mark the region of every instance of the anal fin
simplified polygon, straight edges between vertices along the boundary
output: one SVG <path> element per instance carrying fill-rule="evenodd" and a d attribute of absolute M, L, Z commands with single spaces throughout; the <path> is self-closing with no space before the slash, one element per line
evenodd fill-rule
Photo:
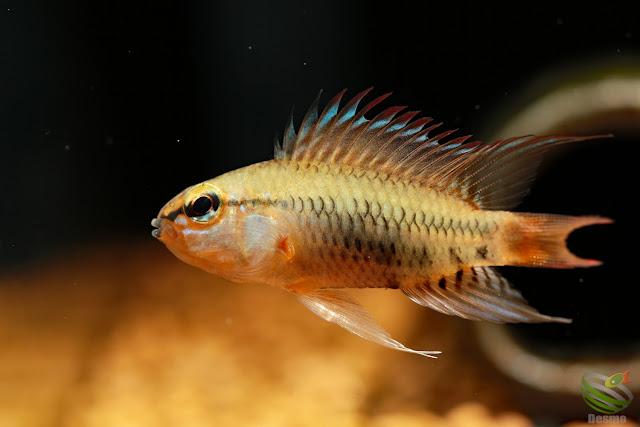
<path fill-rule="evenodd" d="M 404 293 L 415 302 L 445 314 L 454 315 L 473 320 L 484 320 L 499 323 L 535 323 L 548 322 L 571 323 L 570 319 L 548 316 L 540 313 L 528 304 L 519 291 L 512 287 L 508 281 L 492 268 L 488 267 L 475 267 L 464 269 L 451 276 L 446 276 L 435 282 L 425 281 L 403 288 Z"/>
<path fill-rule="evenodd" d="M 439 351 L 419 351 L 408 348 L 391 337 L 375 320 L 366 309 L 357 302 L 346 292 L 334 289 L 318 289 L 310 291 L 299 291 L 291 288 L 292 293 L 308 308 L 314 313 L 328 321 L 336 324 L 365 339 L 380 345 L 393 349 L 417 354 L 432 358 L 436 358 L 435 354 L 442 353 Z"/>

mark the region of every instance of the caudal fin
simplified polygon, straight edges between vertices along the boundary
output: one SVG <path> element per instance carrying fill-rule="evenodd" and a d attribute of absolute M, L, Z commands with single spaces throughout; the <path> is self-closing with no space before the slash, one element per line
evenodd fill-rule
<path fill-rule="evenodd" d="M 601 261 L 580 258 L 570 252 L 566 246 L 566 239 L 573 230 L 590 225 L 612 223 L 611 219 L 595 216 L 581 216 L 577 217 L 560 215 L 519 213 L 515 213 L 516 223 L 514 227 L 505 238 L 510 248 L 510 258 L 509 265 L 533 267 L 562 268 L 589 267 L 601 265 Z"/>

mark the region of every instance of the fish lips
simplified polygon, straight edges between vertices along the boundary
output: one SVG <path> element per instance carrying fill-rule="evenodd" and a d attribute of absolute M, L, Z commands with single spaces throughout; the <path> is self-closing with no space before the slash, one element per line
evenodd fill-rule
<path fill-rule="evenodd" d="M 151 232 L 152 236 L 162 241 L 166 238 L 175 238 L 175 231 L 173 225 L 170 220 L 163 218 L 155 218 L 151 220 L 151 225 L 156 228 Z"/>
<path fill-rule="evenodd" d="M 159 218 L 155 218 L 151 220 L 151 225 L 156 228 L 151 232 L 152 236 L 159 239 L 161 237 L 163 220 Z"/>

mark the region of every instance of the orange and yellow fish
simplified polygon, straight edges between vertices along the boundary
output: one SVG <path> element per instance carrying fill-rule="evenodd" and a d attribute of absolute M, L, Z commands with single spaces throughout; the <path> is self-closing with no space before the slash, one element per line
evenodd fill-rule
<path fill-rule="evenodd" d="M 274 159 L 235 170 L 185 189 L 165 205 L 152 223 L 155 235 L 181 260 L 232 281 L 265 283 L 288 290 L 314 313 L 368 340 L 390 348 L 433 357 L 439 351 L 415 351 L 394 340 L 344 289 L 349 288 L 398 288 L 417 303 L 446 314 L 495 322 L 571 322 L 567 319 L 539 314 L 492 266 L 515 266 L 565 268 L 597 266 L 598 261 L 579 258 L 568 251 L 564 242 L 571 231 L 584 226 L 612 222 L 599 216 L 570 216 L 509 212 L 526 192 L 544 152 L 557 146 L 596 137 L 532 136 L 512 138 L 489 144 L 465 142 L 469 136 L 443 142 L 452 130 L 429 136 L 439 125 L 429 125 L 431 118 L 415 118 L 417 111 L 401 113 L 404 107 L 389 107 L 370 120 L 363 116 L 390 94 L 382 95 L 358 110 L 368 88 L 339 109 L 342 90 L 319 115 L 317 98 L 307 113 L 297 134 L 291 121 L 286 128 L 282 145 L 276 140 Z"/>
<path fill-rule="evenodd" d="M 622 384 L 626 384 L 634 381 L 627 379 L 630 372 L 629 369 L 623 373 L 618 373 L 611 376 L 606 379 L 605 384 L 606 388 L 614 388 L 619 386 Z"/>

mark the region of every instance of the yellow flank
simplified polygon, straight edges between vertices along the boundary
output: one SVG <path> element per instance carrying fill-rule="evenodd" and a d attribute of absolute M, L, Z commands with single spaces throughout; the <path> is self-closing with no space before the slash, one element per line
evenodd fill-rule
<path fill-rule="evenodd" d="M 334 165 L 272 160 L 227 173 L 208 182 L 227 190 L 232 205 L 245 208 L 243 214 L 260 214 L 272 217 L 289 236 L 296 252 L 278 281 L 271 270 L 265 272 L 266 276 L 252 279 L 286 287 L 303 283 L 307 286 L 338 288 L 388 287 L 398 288 L 426 278 L 438 279 L 444 275 L 452 274 L 465 267 L 503 264 L 498 238 L 499 222 L 504 219 L 506 213 L 479 210 L 462 201 L 417 184 L 395 179 L 385 172 L 369 171 L 345 165 Z"/>

